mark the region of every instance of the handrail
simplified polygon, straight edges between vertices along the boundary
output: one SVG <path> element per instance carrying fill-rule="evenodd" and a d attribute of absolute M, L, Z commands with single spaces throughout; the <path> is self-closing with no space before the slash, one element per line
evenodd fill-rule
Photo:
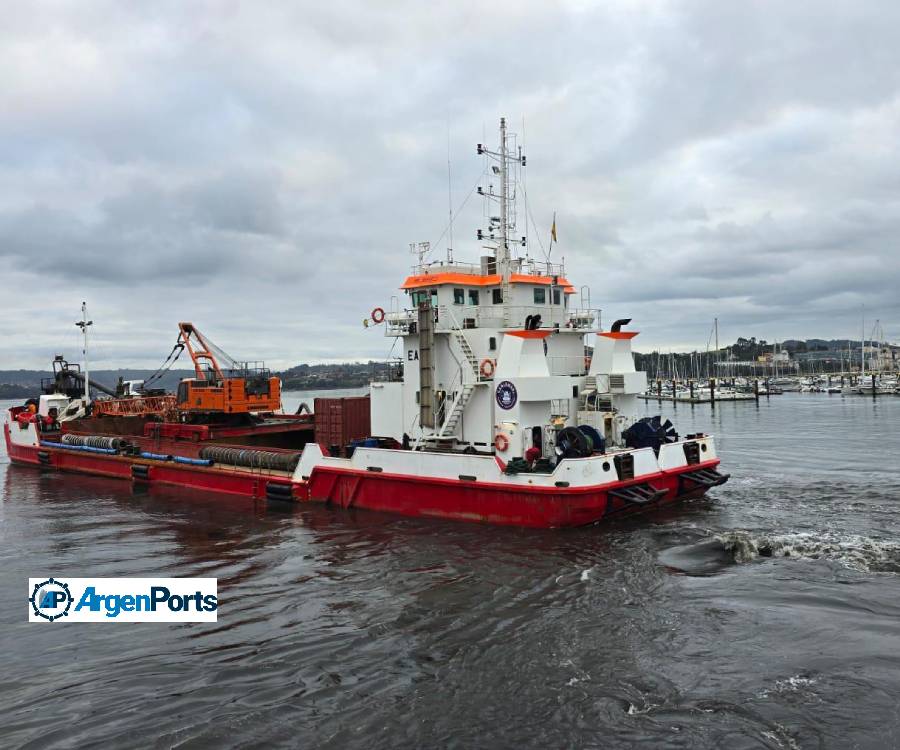
<path fill-rule="evenodd" d="M 467 362 L 476 383 L 480 378 L 480 374 L 478 370 L 477 357 L 471 343 L 468 339 L 463 331 L 464 330 L 459 324 L 459 322 L 452 310 L 446 306 L 438 306 L 439 316 L 442 310 L 448 315 L 452 323 L 452 330 L 458 334 L 465 342 L 476 362 L 473 362 L 463 353 L 465 361 Z"/>
<path fill-rule="evenodd" d="M 452 414 L 454 413 L 463 393 L 462 371 L 460 369 L 448 387 L 444 390 L 452 393 L 454 389 L 458 387 L 459 391 L 451 403 L 448 411 L 445 398 L 444 402 L 444 412 L 440 427 L 436 429 L 436 435 L 440 436 L 444 436 L 444 429 Z"/>
<path fill-rule="evenodd" d="M 425 263 L 416 263 L 411 266 L 412 274 L 420 276 L 450 271 L 472 275 L 483 275 L 483 269 L 481 263 L 472 263 L 457 261 L 436 260 Z M 516 258 L 510 260 L 510 269 L 511 273 L 533 276 L 565 276 L 565 264 L 540 261 L 533 259 Z"/>
<path fill-rule="evenodd" d="M 469 329 L 461 325 L 459 317 L 475 319 L 475 327 L 494 327 L 500 329 L 507 328 L 504 321 L 503 309 L 509 310 L 524 323 L 526 316 L 538 314 L 542 316 L 541 329 L 552 329 L 557 327 L 586 332 L 601 330 L 601 312 L 600 308 L 578 309 L 567 309 L 560 305 L 545 306 L 539 305 L 494 306 L 474 305 L 441 305 L 437 308 L 438 316 L 436 331 L 456 330 L 463 332 Z M 418 311 L 413 309 L 394 312 L 388 312 L 385 317 L 388 335 L 398 336 L 407 332 L 412 324 L 416 322 Z"/>
<path fill-rule="evenodd" d="M 545 358 L 547 362 L 548 368 L 550 375 L 573 375 L 582 376 L 587 374 L 587 362 L 584 355 L 559 355 L 557 356 L 549 356 Z"/>

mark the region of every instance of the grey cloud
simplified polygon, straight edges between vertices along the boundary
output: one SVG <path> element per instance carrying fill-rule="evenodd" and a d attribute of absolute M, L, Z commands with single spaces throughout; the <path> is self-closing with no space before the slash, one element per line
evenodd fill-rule
<path fill-rule="evenodd" d="M 13 330 L 49 331 L 0 346 L 0 358 L 40 367 L 52 353 L 53 329 L 68 329 L 82 297 L 92 301 L 107 364 L 154 364 L 169 348 L 176 320 L 188 317 L 241 356 L 263 356 L 286 365 L 307 359 L 383 356 L 391 343 L 360 322 L 375 305 L 386 305 L 412 264 L 406 244 L 441 236 L 447 224 L 447 143 L 451 145 L 454 204 L 458 207 L 481 171 L 473 143 L 494 140 L 500 114 L 525 138 L 531 210 L 544 245 L 554 210 L 561 239 L 553 257 L 565 256 L 574 285 L 588 284 L 605 317 L 636 317 L 643 345 L 704 344 L 714 315 L 733 336 L 848 336 L 865 304 L 892 337 L 900 337 L 898 234 L 900 222 L 900 44 L 896 44 L 900 8 L 888 2 L 757 4 L 705 2 L 587 4 L 530 2 L 375 5 L 347 0 L 325 4 L 120 3 L 97 0 L 70 7 L 38 2 L 10 8 L 0 38 L 0 255 L 18 284 L 49 290 L 39 311 L 7 297 L 0 308 Z M 481 208 L 474 198 L 456 216 L 453 245 L 457 258 L 476 258 Z M 135 362 L 137 338 L 147 342 L 146 362 Z M 532 226 L 532 253 L 542 257 Z"/>

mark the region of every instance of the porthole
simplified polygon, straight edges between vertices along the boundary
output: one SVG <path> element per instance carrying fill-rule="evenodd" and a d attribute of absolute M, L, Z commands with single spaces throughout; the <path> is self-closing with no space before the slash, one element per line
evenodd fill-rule
<path fill-rule="evenodd" d="M 610 464 L 607 460 L 602 464 L 602 468 L 604 472 L 609 471 L 610 469 Z"/>

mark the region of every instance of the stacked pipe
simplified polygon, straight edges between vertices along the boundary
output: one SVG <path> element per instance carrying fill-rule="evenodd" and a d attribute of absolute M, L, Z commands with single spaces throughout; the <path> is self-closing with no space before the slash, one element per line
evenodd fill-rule
<path fill-rule="evenodd" d="M 244 467 L 294 472 L 301 456 L 301 452 L 280 452 L 231 448 L 219 446 L 206 446 L 200 450 L 200 457 L 219 463 Z"/>
<path fill-rule="evenodd" d="M 95 435 L 86 435 L 64 434 L 61 439 L 62 443 L 69 446 L 78 446 L 107 449 L 118 450 L 128 445 L 128 441 L 122 439 L 117 437 L 111 437 Z"/>

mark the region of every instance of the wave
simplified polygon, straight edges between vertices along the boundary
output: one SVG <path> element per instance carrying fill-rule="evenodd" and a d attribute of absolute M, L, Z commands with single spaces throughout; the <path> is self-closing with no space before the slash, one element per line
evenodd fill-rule
<path fill-rule="evenodd" d="M 735 530 L 714 535 L 716 539 L 737 564 L 749 563 L 760 558 L 789 558 L 811 560 L 825 559 L 838 562 L 854 570 L 865 572 L 891 572 L 900 573 L 900 543 L 886 540 L 854 535 L 839 534 L 832 532 L 769 534 L 739 530 Z"/>

